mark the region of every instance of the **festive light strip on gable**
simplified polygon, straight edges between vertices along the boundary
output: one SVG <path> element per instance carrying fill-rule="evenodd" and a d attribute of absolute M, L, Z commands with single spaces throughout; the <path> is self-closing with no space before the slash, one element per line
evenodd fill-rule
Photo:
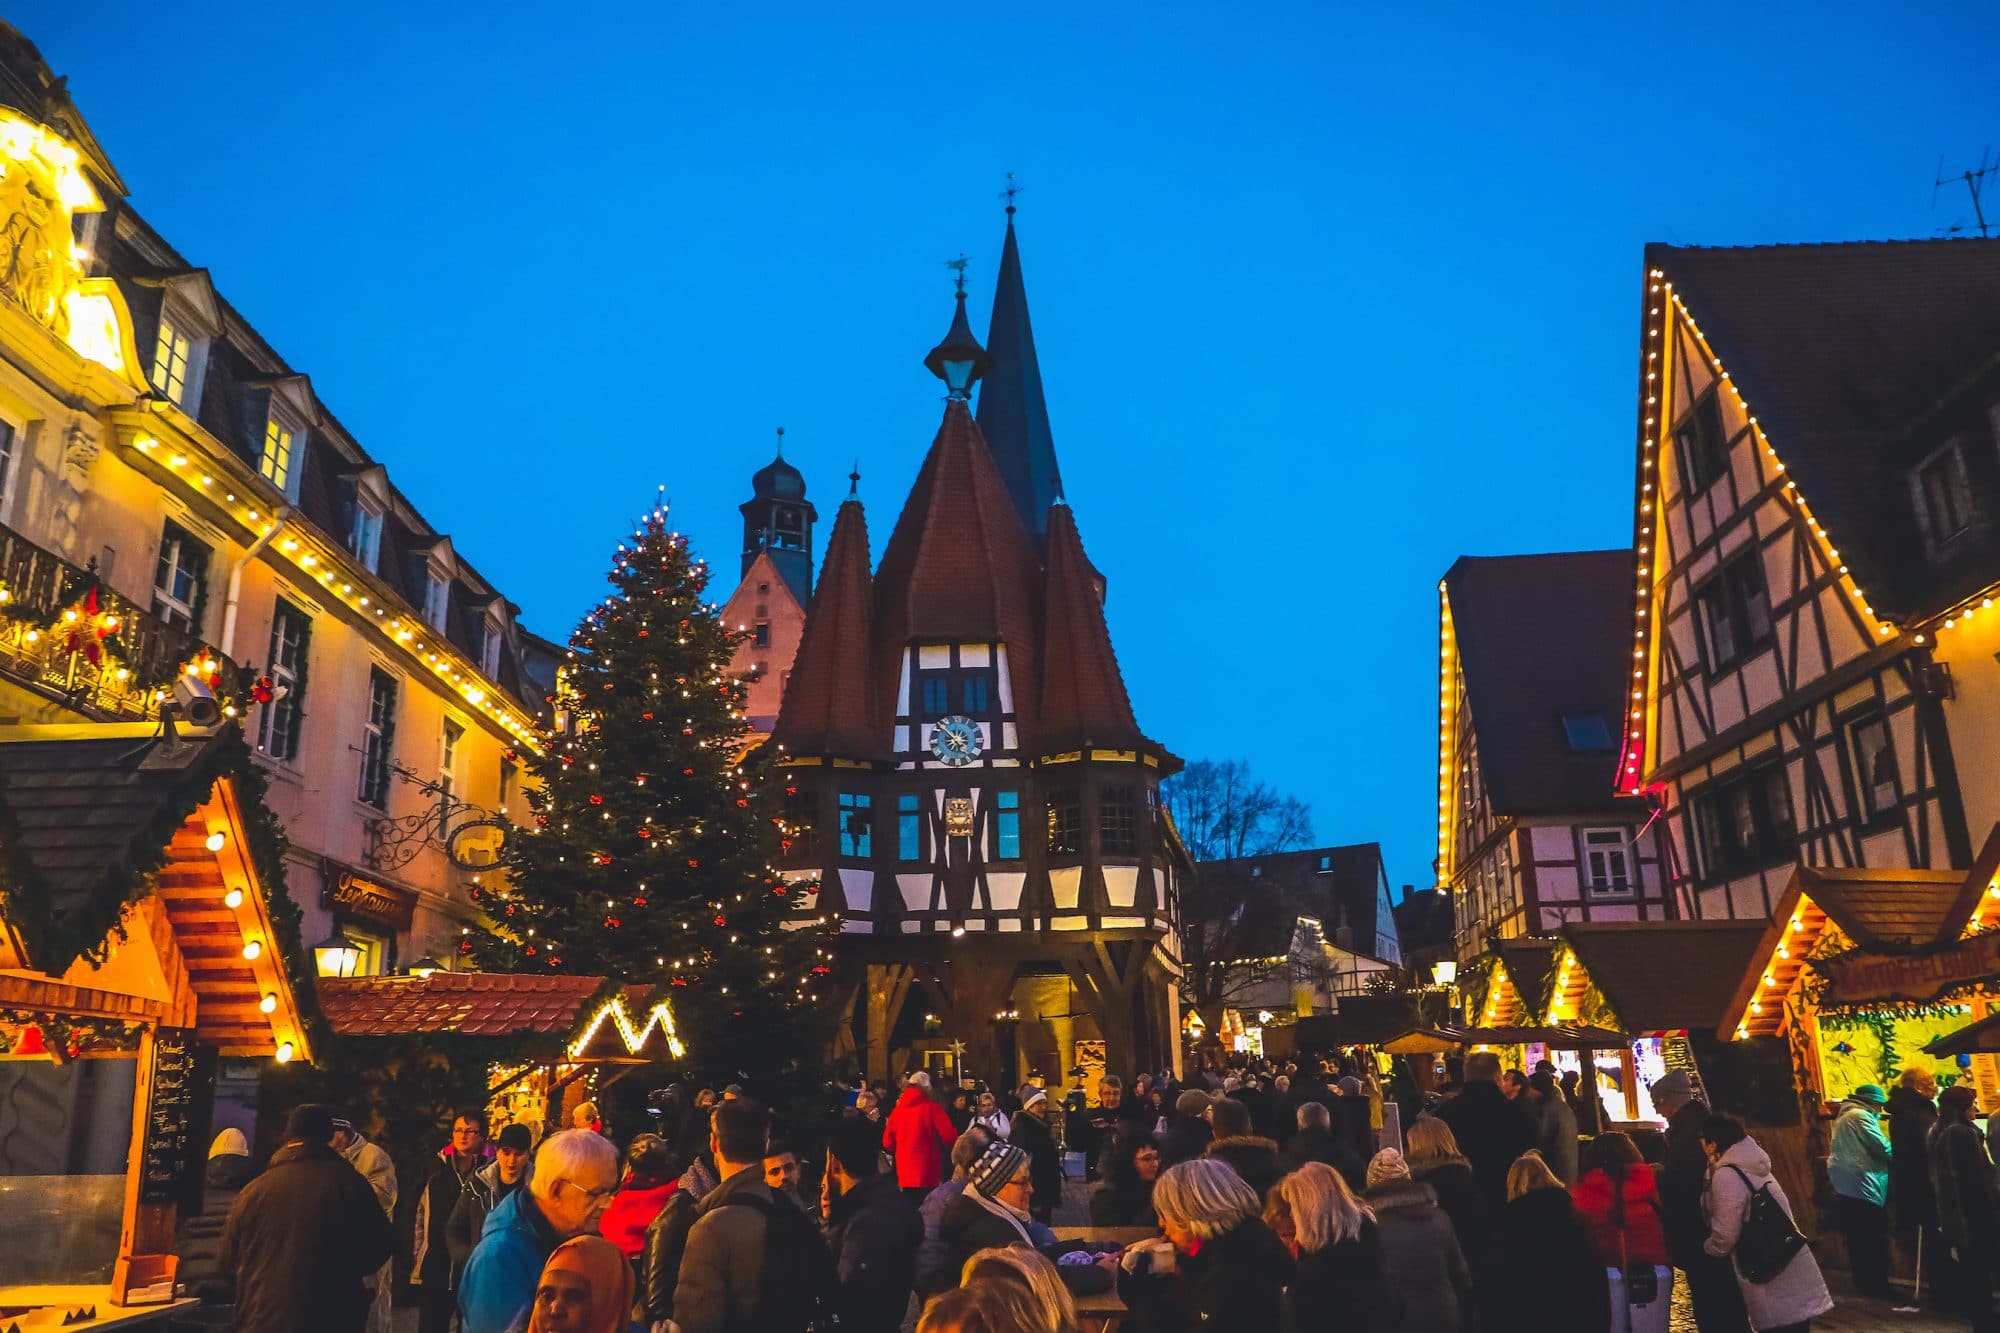
<path fill-rule="evenodd" d="M 1763 970 L 1742 1012 L 1724 1016 L 1723 1024 L 1726 1029 L 1730 1016 L 1737 1019 L 1733 1035 L 1736 1039 L 1780 1034 L 1785 1024 L 1786 1010 L 1806 972 L 1806 960 L 1830 930 L 1837 931 L 1825 914 L 1805 895 L 1797 897 L 1783 933 L 1772 955 L 1764 960 Z"/>
<path fill-rule="evenodd" d="M 605 1022 L 612 1021 L 629 1055 L 639 1056 L 651 1031 L 657 1026 L 663 1035 L 670 1054 L 676 1059 L 685 1058 L 684 1044 L 679 1040 L 668 1002 L 663 998 L 654 1003 L 646 1014 L 644 1024 L 635 1027 L 621 993 L 603 1003 L 580 1035 L 569 1047 L 569 1055 L 572 1060 L 580 1059 Z"/>
<path fill-rule="evenodd" d="M 1565 948 L 1559 961 L 1558 972 L 1552 992 L 1546 1021 L 1551 1027 L 1579 1021 L 1581 1016 L 1581 1003 L 1588 984 L 1586 974 L 1573 950 Z"/>
<path fill-rule="evenodd" d="M 141 434 L 129 441 L 136 454 L 152 461 L 164 477 L 177 479 L 191 492 L 222 509 L 256 538 L 272 537 L 267 550 L 291 562 L 304 580 L 316 585 L 321 595 L 340 598 L 365 624 L 372 614 L 378 628 L 421 667 L 427 667 L 462 700 L 531 751 L 540 754 L 543 747 L 534 718 L 512 704 L 501 690 L 453 646 L 431 637 L 437 632 L 414 615 L 390 617 L 390 610 L 340 571 L 352 558 L 344 547 L 337 550 L 307 526 L 279 525 L 272 516 L 229 489 L 229 482 L 205 470 L 185 453 L 172 450 L 155 437 Z"/>
<path fill-rule="evenodd" d="M 1771 461 L 1775 472 L 1783 476 L 1785 467 L 1741 393 L 1713 351 L 1684 302 L 1660 268 L 1648 272 L 1648 320 L 1637 534 L 1635 549 L 1638 604 L 1631 695 L 1615 786 L 1618 795 L 1637 795 L 1642 791 L 1646 755 L 1649 675 L 1654 662 L 1654 587 L 1665 556 L 1664 536 L 1658 541 L 1663 550 L 1655 554 L 1655 508 L 1657 464 L 1670 428 L 1667 412 L 1660 405 L 1665 383 L 1669 383 L 1676 340 L 1666 335 L 1684 324 L 1715 375 L 1717 391 L 1727 390 L 1746 420 L 1756 444 Z M 1899 627 L 1878 616 L 1794 482 L 1788 476 L 1777 495 L 1807 522 L 1871 641 L 1895 637 Z"/>
<path fill-rule="evenodd" d="M 1440 644 L 1438 818 L 1438 888 L 1450 892 L 1456 870 L 1453 840 L 1457 760 L 1456 749 L 1456 682 L 1457 660 L 1448 592 L 1442 579 L 1439 584 Z"/>

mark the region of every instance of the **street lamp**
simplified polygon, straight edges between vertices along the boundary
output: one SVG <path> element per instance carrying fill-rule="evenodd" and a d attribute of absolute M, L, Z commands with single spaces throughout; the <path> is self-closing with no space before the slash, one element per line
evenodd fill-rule
<path fill-rule="evenodd" d="M 358 967 L 361 955 L 361 948 L 336 924 L 330 937 L 314 946 L 313 951 L 319 976 L 331 978 L 351 978 Z"/>
<path fill-rule="evenodd" d="M 444 969 L 444 965 L 431 956 L 426 955 L 410 965 L 407 970 L 409 975 L 418 979 L 426 979 L 435 973 Z"/>
<path fill-rule="evenodd" d="M 1432 969 L 1434 981 L 1437 985 L 1448 988 L 1456 982 L 1457 964 L 1452 960 L 1443 960 L 1436 963 Z"/>

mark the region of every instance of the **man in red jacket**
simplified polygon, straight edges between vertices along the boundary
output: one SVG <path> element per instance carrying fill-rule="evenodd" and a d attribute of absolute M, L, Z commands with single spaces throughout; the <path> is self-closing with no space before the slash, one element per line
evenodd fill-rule
<path fill-rule="evenodd" d="M 946 1111 L 929 1096 L 930 1078 L 925 1071 L 912 1072 L 893 1112 L 888 1116 L 881 1145 L 893 1158 L 899 1185 L 906 1195 L 918 1201 L 943 1181 L 950 1150 L 958 1135 Z"/>

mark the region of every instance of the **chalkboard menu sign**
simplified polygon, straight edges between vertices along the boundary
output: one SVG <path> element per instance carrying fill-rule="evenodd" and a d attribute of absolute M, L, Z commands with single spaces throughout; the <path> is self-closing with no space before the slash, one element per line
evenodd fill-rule
<path fill-rule="evenodd" d="M 1678 1070 L 1684 1072 L 1689 1079 L 1694 1097 L 1706 1103 L 1707 1098 L 1689 1038 L 1683 1034 L 1664 1038 L 1661 1045 L 1661 1058 L 1668 1071 Z"/>
<path fill-rule="evenodd" d="M 196 1084 L 194 1032 L 187 1029 L 159 1028 L 154 1039 L 144 1142 L 141 1151 L 139 1201 L 143 1204 L 164 1204 L 176 1201 L 180 1184 L 190 1169 L 192 1147 L 190 1121 Z"/>

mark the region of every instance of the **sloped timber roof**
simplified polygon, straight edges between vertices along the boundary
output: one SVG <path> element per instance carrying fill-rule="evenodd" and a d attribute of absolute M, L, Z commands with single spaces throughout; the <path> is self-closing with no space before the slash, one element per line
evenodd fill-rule
<path fill-rule="evenodd" d="M 588 976 L 439 972 L 424 978 L 390 977 L 322 978 L 316 983 L 320 1004 L 330 1026 L 339 1036 L 374 1037 L 450 1032 L 469 1036 L 498 1037 L 525 1033 L 562 1034 L 575 1029 L 593 998 L 605 989 L 605 978 Z"/>
<path fill-rule="evenodd" d="M 1762 920 L 1607 923 L 1579 923 L 1566 926 L 1562 932 L 1588 976 L 1610 1006 L 1623 1030 L 1634 1033 L 1714 1030 L 1719 1025 L 1766 931 Z"/>

